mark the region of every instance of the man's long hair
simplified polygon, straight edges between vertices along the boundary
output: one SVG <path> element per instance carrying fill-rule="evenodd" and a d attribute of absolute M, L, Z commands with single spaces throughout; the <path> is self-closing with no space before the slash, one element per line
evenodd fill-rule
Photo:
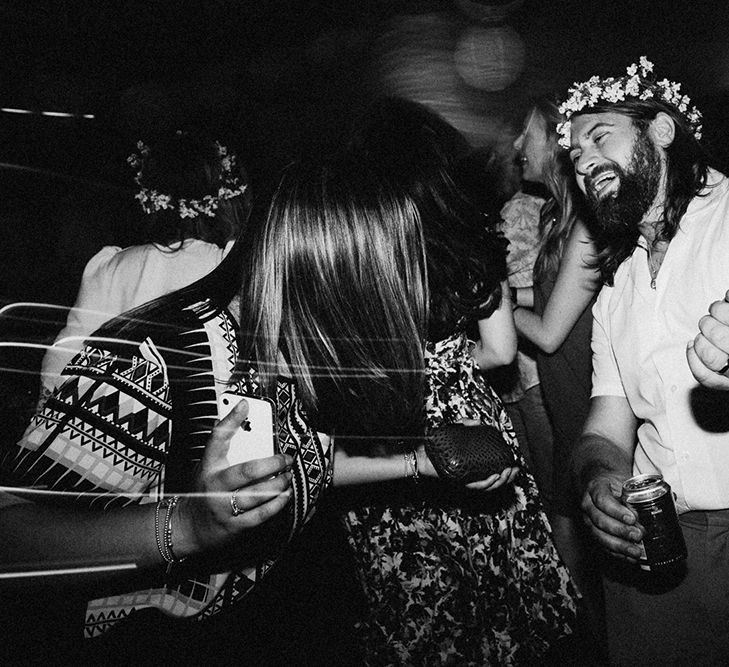
<path fill-rule="evenodd" d="M 676 130 L 674 140 L 667 148 L 665 200 L 663 210 L 661 240 L 670 241 L 675 235 L 691 200 L 707 186 L 709 159 L 704 149 L 694 135 L 680 112 L 671 105 L 652 99 L 643 101 L 631 100 L 616 104 L 599 104 L 576 113 L 573 117 L 589 113 L 621 113 L 632 118 L 638 136 L 646 134 L 651 121 L 661 112 L 667 113 L 674 121 Z M 595 239 L 598 250 L 598 266 L 604 283 L 612 286 L 615 273 L 622 262 L 633 254 L 640 232 L 636 229 L 615 239 L 608 232 L 598 231 Z"/>

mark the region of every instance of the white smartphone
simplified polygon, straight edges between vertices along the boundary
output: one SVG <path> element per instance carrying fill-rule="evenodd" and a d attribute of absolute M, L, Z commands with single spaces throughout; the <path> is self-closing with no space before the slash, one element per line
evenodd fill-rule
<path fill-rule="evenodd" d="M 229 392 L 225 392 L 219 396 L 218 409 L 220 420 L 228 415 L 232 410 L 243 398 L 247 401 L 249 409 L 247 418 L 231 439 L 227 456 L 228 465 L 233 465 L 254 459 L 269 457 L 277 453 L 276 440 L 276 433 L 274 425 L 274 405 L 272 399 L 243 396 Z"/>

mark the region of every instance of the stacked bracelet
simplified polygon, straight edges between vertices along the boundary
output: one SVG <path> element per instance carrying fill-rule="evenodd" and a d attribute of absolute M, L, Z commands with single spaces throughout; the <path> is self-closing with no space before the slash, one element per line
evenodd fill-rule
<path fill-rule="evenodd" d="M 157 504 L 155 510 L 155 537 L 159 553 L 163 559 L 167 564 L 167 574 L 169 574 L 173 566 L 185 560 L 184 558 L 177 558 L 174 553 L 172 542 L 172 518 L 173 512 L 179 500 L 179 496 L 173 496 L 172 498 L 160 500 Z M 164 508 L 164 518 L 160 519 Z"/>
<path fill-rule="evenodd" d="M 412 479 L 415 483 L 419 483 L 419 470 L 416 452 L 414 451 L 404 452 L 405 472 L 406 478 Z"/>

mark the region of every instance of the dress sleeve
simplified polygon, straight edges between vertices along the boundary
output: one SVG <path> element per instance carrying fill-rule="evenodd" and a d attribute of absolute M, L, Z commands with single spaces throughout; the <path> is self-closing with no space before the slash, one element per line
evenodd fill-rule
<path fill-rule="evenodd" d="M 507 267 L 510 284 L 515 287 L 528 287 L 532 285 L 533 279 L 533 269 L 540 245 L 539 232 L 539 219 L 541 206 L 545 203 L 542 199 L 519 193 L 521 196 L 515 196 L 505 204 L 501 211 L 501 229 L 509 242 L 507 261 Z"/>
<path fill-rule="evenodd" d="M 106 246 L 89 260 L 84 270 L 79 291 L 74 305 L 69 312 L 66 324 L 44 356 L 41 372 L 41 385 L 48 393 L 61 382 L 60 374 L 64 367 L 82 348 L 84 339 L 106 321 L 122 312 L 114 312 L 114 296 L 109 288 L 109 262 L 122 248 L 115 246 Z"/>
<path fill-rule="evenodd" d="M 140 343 L 129 343 L 128 352 L 111 351 L 87 345 L 65 370 L 63 383 L 33 418 L 20 441 L 5 454 L 2 466 L 21 496 L 30 489 L 61 493 L 52 496 L 54 502 L 72 502 L 95 509 L 151 501 L 159 496 L 171 433 L 171 410 L 170 387 L 165 363 L 151 340 Z"/>

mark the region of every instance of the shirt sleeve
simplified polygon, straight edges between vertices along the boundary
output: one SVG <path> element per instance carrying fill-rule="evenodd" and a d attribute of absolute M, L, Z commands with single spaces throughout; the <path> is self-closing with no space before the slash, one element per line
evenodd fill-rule
<path fill-rule="evenodd" d="M 593 317 L 592 338 L 591 342 L 593 367 L 591 397 L 602 396 L 626 396 L 623 387 L 610 339 L 609 322 L 606 312 L 611 288 L 603 287 L 593 307 Z"/>
<path fill-rule="evenodd" d="M 118 315 L 121 311 L 115 312 L 114 296 L 109 288 L 109 262 L 122 248 L 115 246 L 106 246 L 89 260 L 84 270 L 79 291 L 74 305 L 68 313 L 66 325 L 57 336 L 53 346 L 49 348 L 44 357 L 41 370 L 41 385 L 50 391 L 61 382 L 60 374 L 67 363 L 81 350 L 85 338 L 110 318 Z"/>
<path fill-rule="evenodd" d="M 67 368 L 64 382 L 32 419 L 21 440 L 7 452 L 2 464 L 19 494 L 32 490 L 42 490 L 44 494 L 56 491 L 53 502 L 72 502 L 100 510 L 113 506 L 150 501 L 159 495 L 170 438 L 171 403 L 169 382 L 164 361 L 151 340 L 140 343 L 130 343 L 125 351 L 111 351 L 87 345 Z"/>

